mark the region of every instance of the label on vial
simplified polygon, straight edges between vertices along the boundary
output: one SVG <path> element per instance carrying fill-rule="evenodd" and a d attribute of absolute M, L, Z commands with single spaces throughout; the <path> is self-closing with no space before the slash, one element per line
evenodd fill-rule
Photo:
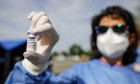
<path fill-rule="evenodd" d="M 27 51 L 36 51 L 36 42 L 30 41 L 28 41 L 27 46 Z"/>
<path fill-rule="evenodd" d="M 36 38 L 36 34 L 32 33 L 31 32 L 28 36 L 27 42 L 27 46 L 26 51 L 36 51 L 36 40 L 35 40 Z"/>

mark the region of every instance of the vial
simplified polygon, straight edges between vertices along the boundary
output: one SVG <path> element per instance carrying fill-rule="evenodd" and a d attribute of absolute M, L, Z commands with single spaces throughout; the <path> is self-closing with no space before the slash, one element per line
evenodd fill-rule
<path fill-rule="evenodd" d="M 28 35 L 27 44 L 26 51 L 36 51 L 36 40 L 37 34 L 35 33 L 29 33 Z"/>

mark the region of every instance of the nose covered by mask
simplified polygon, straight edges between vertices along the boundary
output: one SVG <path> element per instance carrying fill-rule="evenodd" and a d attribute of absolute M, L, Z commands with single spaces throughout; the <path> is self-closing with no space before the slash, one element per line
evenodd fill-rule
<path fill-rule="evenodd" d="M 97 47 L 101 54 L 106 57 L 111 59 L 116 58 L 123 55 L 124 53 L 127 49 L 129 45 L 129 40 L 128 36 L 124 33 L 118 34 L 113 31 L 112 28 L 109 28 L 107 32 L 103 34 L 99 34 L 97 37 Z"/>

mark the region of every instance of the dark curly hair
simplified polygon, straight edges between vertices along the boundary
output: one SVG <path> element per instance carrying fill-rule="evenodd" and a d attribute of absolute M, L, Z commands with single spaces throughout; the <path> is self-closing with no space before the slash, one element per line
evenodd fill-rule
<path fill-rule="evenodd" d="M 129 25 L 130 27 L 129 31 L 131 36 L 132 33 L 136 34 L 135 35 L 135 41 L 129 46 L 127 50 L 124 54 L 123 61 L 122 63 L 125 65 L 133 63 L 135 61 L 137 54 L 135 52 L 136 46 L 137 48 L 138 40 L 138 33 L 137 33 L 135 24 L 133 19 L 132 14 L 123 8 L 119 6 L 112 6 L 110 7 L 109 7 L 104 10 L 102 10 L 102 12 L 98 15 L 94 16 L 92 20 L 92 27 L 91 42 L 92 54 L 91 59 L 98 58 L 98 60 L 101 56 L 101 53 L 98 51 L 96 41 L 96 32 L 94 27 L 99 25 L 100 20 L 105 16 L 112 15 L 110 16 L 114 19 L 120 18 L 123 18 L 124 22 L 125 20 L 126 25 Z"/>

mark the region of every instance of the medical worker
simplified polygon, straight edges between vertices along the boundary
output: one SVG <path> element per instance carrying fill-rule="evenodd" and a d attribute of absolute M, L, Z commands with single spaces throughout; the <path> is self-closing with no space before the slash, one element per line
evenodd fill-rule
<path fill-rule="evenodd" d="M 130 65 L 134 62 L 137 55 L 135 51 L 138 43 L 138 36 L 132 15 L 126 10 L 120 7 L 116 6 L 112 6 L 104 10 L 98 15 L 94 17 L 93 16 L 92 25 L 91 46 L 92 47 L 93 55 L 92 55 L 94 59 L 90 61 L 87 63 L 81 63 L 73 65 L 72 67 L 66 70 L 57 76 L 56 76 L 51 73 L 46 71 L 47 68 L 49 63 L 48 60 L 52 49 L 58 40 L 59 36 L 53 27 L 50 21 L 43 11 L 38 13 L 34 12 L 32 12 L 28 17 L 28 19 L 32 21 L 32 23 L 29 30 L 28 29 L 28 33 L 35 33 L 37 34 L 37 38 L 36 40 L 37 44 L 37 48 L 36 52 L 25 52 L 24 55 L 25 59 L 15 64 L 14 68 L 9 75 L 5 83 L 6 84 L 140 84 L 140 74 L 136 72 L 130 67 L 128 66 Z"/>

